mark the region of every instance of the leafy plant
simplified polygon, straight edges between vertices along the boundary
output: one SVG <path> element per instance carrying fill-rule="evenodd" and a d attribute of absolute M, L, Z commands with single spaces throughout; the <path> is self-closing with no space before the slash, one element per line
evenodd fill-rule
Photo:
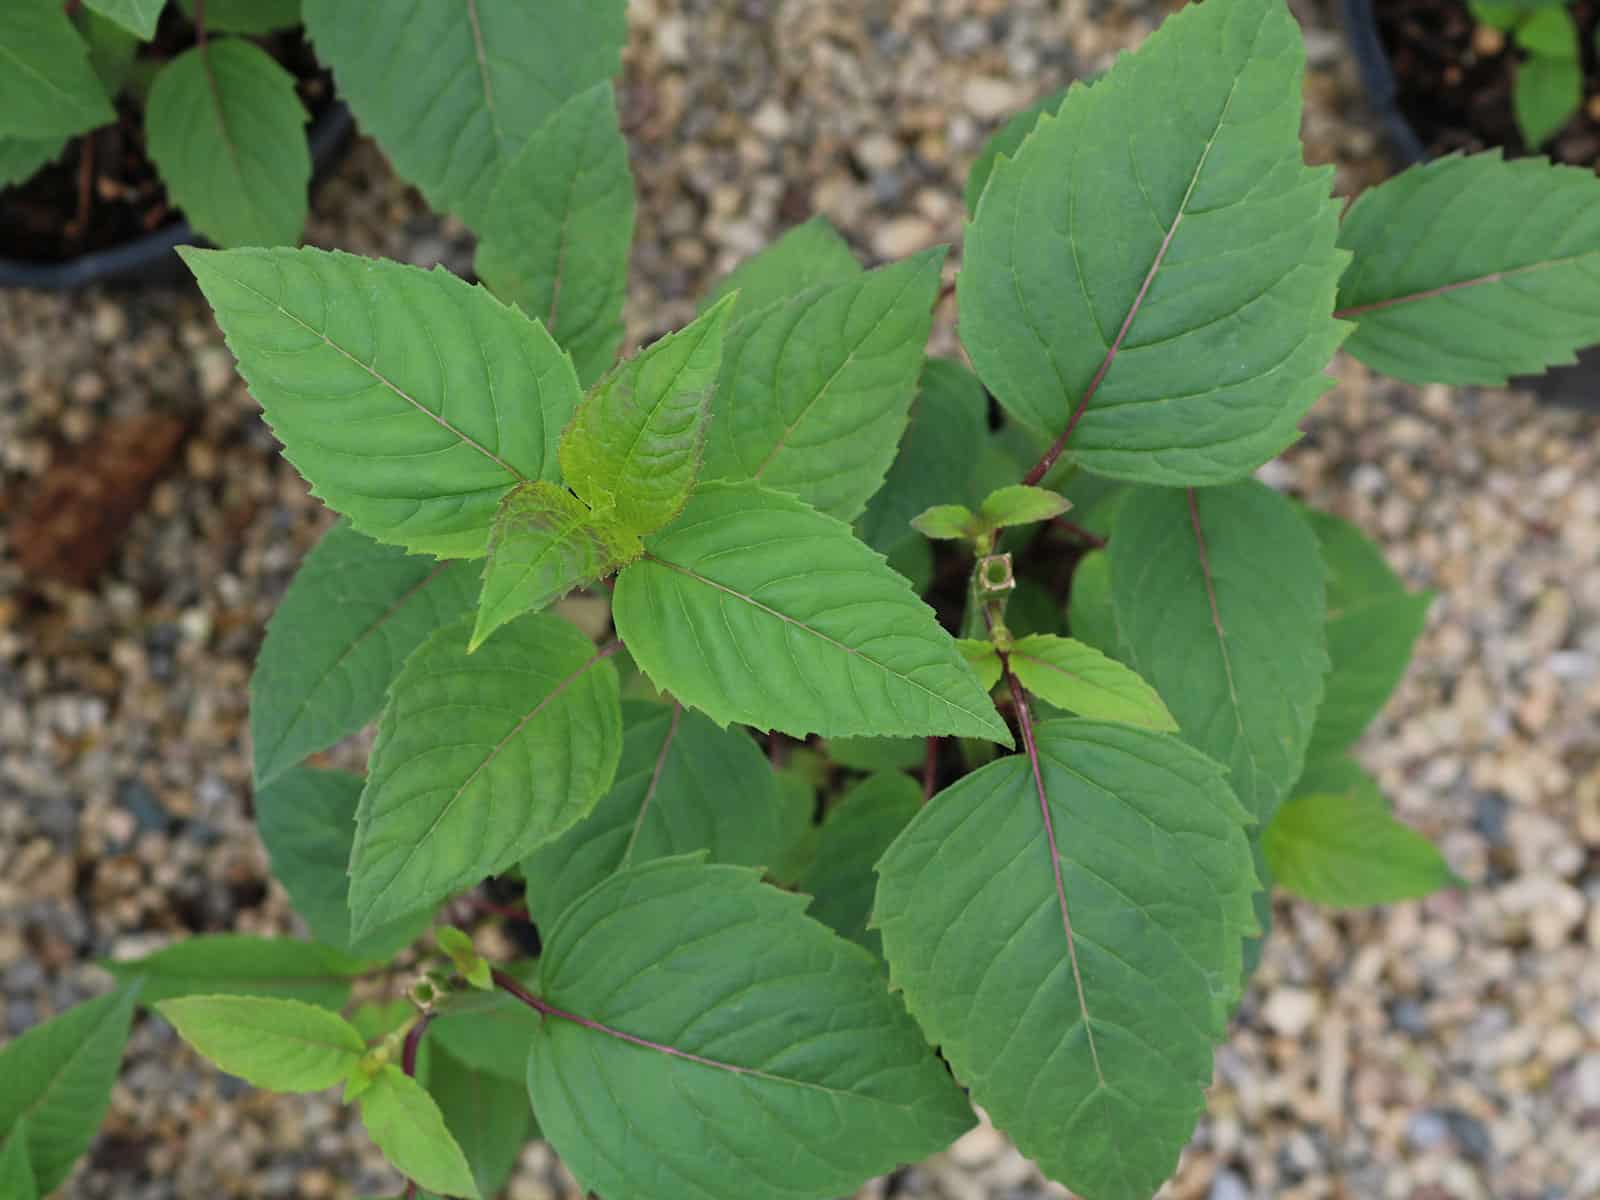
<path fill-rule="evenodd" d="M 1569 122 L 1583 101 L 1583 72 L 1579 30 L 1566 0 L 1470 0 L 1471 15 L 1483 26 L 1507 35 L 1523 57 L 1514 70 L 1512 101 L 1515 118 L 1528 148 L 1538 148 Z"/>
<path fill-rule="evenodd" d="M 923 357 L 945 251 L 866 271 L 824 221 L 799 226 L 714 289 L 696 321 L 610 366 L 622 298 L 610 266 L 622 228 L 585 217 L 518 242 L 516 215 L 566 203 L 513 157 L 496 260 L 533 301 L 516 308 L 447 274 L 313 250 L 188 251 L 185 255 L 284 451 L 341 520 L 308 558 L 268 631 L 251 693 L 259 824 L 273 864 L 316 942 L 206 937 L 114 969 L 126 989 L 62 1016 L 0 1052 L 0 1170 L 48 1191 L 88 1139 L 136 993 L 222 1069 L 281 1092 L 340 1085 L 414 1194 L 490 1195 L 529 1136 L 546 1136 L 585 1187 L 604 1197 L 827 1198 L 950 1143 L 982 1107 L 1046 1172 L 1090 1200 L 1149 1197 L 1187 1143 L 1270 914 L 1267 885 L 1337 906 L 1389 902 L 1458 883 L 1434 848 L 1399 822 L 1348 752 L 1396 685 L 1428 610 L 1359 532 L 1250 478 L 1295 439 L 1337 347 L 1409 380 L 1496 383 L 1600 339 L 1600 181 L 1573 169 L 1484 155 L 1418 167 L 1360 197 L 1342 222 L 1327 170 L 1301 162 L 1301 37 L 1282 0 L 1208 0 L 1184 9 L 1100 80 L 1039 109 L 985 169 L 957 283 L 962 339 L 978 371 Z M 528 134 L 560 180 L 626 169 L 594 145 L 610 96 L 585 87 Z M 470 931 L 505 910 L 473 891 L 491 875 L 520 888 L 543 951 L 529 961 L 489 962 Z M 347 1000 L 436 920 L 404 1000 Z M 364 779 L 315 765 L 317 752 L 376 719 L 378 735 Z"/>

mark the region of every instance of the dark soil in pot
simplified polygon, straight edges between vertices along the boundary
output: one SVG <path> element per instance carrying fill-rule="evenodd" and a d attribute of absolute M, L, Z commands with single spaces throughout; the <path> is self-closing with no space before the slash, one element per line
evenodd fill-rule
<path fill-rule="evenodd" d="M 118 120 L 70 141 L 60 157 L 27 181 L 0 191 L 0 284 L 42 287 L 71 287 L 98 281 L 177 277 L 178 260 L 169 250 L 195 238 L 169 199 L 155 167 L 145 152 L 142 103 L 126 87 L 114 102 Z M 299 97 L 309 113 L 313 156 L 318 172 L 328 166 L 349 133 L 351 122 L 345 109 L 336 102 L 330 74 L 321 67 L 298 29 L 252 38 L 296 78 Z M 173 4 L 163 18 L 153 42 L 142 48 L 135 69 L 157 66 L 194 45 L 194 30 Z"/>

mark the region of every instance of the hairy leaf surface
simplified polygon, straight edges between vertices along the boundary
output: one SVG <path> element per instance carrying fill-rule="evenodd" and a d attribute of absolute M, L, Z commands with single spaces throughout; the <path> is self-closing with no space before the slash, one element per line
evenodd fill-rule
<path fill-rule="evenodd" d="M 358 828 L 350 867 L 352 923 L 357 935 L 437 901 L 517 862 L 584 816 L 612 782 L 621 743 L 616 670 L 575 627 L 551 613 L 522 617 L 498 633 L 492 652 L 469 658 L 465 653 L 470 620 L 443 629 L 411 656 L 395 683 L 380 726 L 358 812 Z"/>
<path fill-rule="evenodd" d="M 343 772 L 294 767 L 254 794 L 257 829 L 268 852 L 273 876 L 283 885 L 296 909 L 318 941 L 360 958 L 386 959 L 418 937 L 431 921 L 431 908 L 425 907 L 382 926 L 360 939 L 351 937 L 348 867 L 353 848 L 362 778 Z"/>
<path fill-rule="evenodd" d="M 1092 86 L 1072 88 L 1057 116 L 1044 115 L 1012 159 L 997 162 L 968 233 L 958 290 L 962 339 L 985 383 L 1013 416 L 1053 436 L 1073 426 L 1070 448 L 1079 464 L 1097 474 L 1165 485 L 1216 483 L 1242 478 L 1296 439 L 1296 424 L 1331 383 L 1323 372 L 1346 328 L 1329 316 L 1345 256 L 1335 248 L 1339 207 L 1330 197 L 1331 169 L 1304 166 L 1299 135 L 1303 50 L 1298 26 L 1281 0 L 1216 0 L 1182 9 Z"/>
<path fill-rule="evenodd" d="M 87 49 L 58 0 L 10 0 L 0 7 L 0 137 L 31 139 L 69 137 L 115 119 L 115 113 L 89 62 Z"/>
<path fill-rule="evenodd" d="M 421 189 L 432 207 L 457 213 L 474 229 L 483 223 L 497 182 L 528 139 L 565 100 L 617 74 L 626 30 L 624 0 L 555 0 L 530 6 L 523 0 L 469 0 L 445 4 L 432 0 L 393 0 L 380 6 L 342 0 L 304 0 L 304 21 L 320 60 L 332 68 L 340 92 L 398 170 Z"/>
<path fill-rule="evenodd" d="M 257 45 L 232 36 L 188 49 L 160 70 L 151 89 L 145 116 L 148 149 L 170 194 L 195 229 L 221 246 L 267 246 L 298 243 L 305 222 L 312 165 L 304 128 L 308 115 L 298 97 L 293 76 Z"/>
<path fill-rule="evenodd" d="M 634 189 L 611 83 L 599 83 L 568 99 L 532 134 L 506 168 L 484 212 L 474 264 L 477 274 L 497 295 L 539 319 L 569 354 L 585 387 L 601 377 L 613 364 L 625 333 L 622 316 L 635 211 Z"/>
<path fill-rule="evenodd" d="M 736 721 L 800 736 L 961 734 L 1009 743 L 1010 735 L 949 636 L 904 581 L 841 523 L 782 493 L 747 483 L 707 485 L 698 490 L 677 522 L 647 540 L 645 556 L 620 573 L 614 596 L 614 619 L 636 662 L 657 686 L 722 723 Z"/>
<path fill-rule="evenodd" d="M 704 478 L 751 479 L 800 497 L 819 510 L 844 520 L 854 519 L 883 482 L 905 429 L 921 371 L 945 249 L 941 247 L 841 283 L 823 285 L 755 311 L 740 303 L 739 318 L 728 331 L 706 455 Z"/>
<path fill-rule="evenodd" d="M 294 1000 L 227 995 L 181 997 L 160 1002 L 156 1008 L 197 1052 L 224 1071 L 264 1089 L 282 1092 L 316 1092 L 340 1082 L 361 1057 L 366 1047 L 358 1032 L 335 1012 Z"/>
<path fill-rule="evenodd" d="M 86 7 L 102 15 L 144 41 L 153 40 L 157 23 L 167 0 L 86 0 Z"/>
<path fill-rule="evenodd" d="M 407 656 L 435 630 L 470 610 L 474 592 L 473 570 L 464 564 L 442 564 L 372 540 L 342 521 L 332 527 L 306 557 L 270 621 L 251 681 L 250 720 L 255 782 L 260 787 L 312 754 L 363 728 L 380 711 L 386 691 Z"/>
<path fill-rule="evenodd" d="M 863 541 L 884 554 L 916 535 L 910 521 L 928 508 L 955 497 L 964 496 L 974 469 L 974 447 L 981 444 L 986 432 L 987 400 L 981 384 L 969 370 L 952 360 L 933 359 L 926 362 L 908 427 L 882 487 L 871 497 L 857 524 Z"/>
<path fill-rule="evenodd" d="M 522 1148 L 536 1133 L 525 1085 L 518 1070 L 510 1081 L 475 1069 L 434 1046 L 426 1075 L 426 1089 L 438 1106 L 446 1126 L 470 1166 L 481 1195 L 496 1195 L 508 1179 Z"/>
<path fill-rule="evenodd" d="M 822 825 L 814 858 L 798 881 L 798 889 L 813 896 L 810 914 L 843 936 L 882 957 L 882 941 L 878 930 L 869 927 L 876 886 L 873 866 L 923 805 L 921 788 L 912 778 L 902 773 L 878 773 L 849 789 L 829 812 Z"/>
<path fill-rule="evenodd" d="M 559 456 L 566 483 L 584 500 L 632 533 L 643 537 L 666 524 L 681 511 L 693 487 L 701 465 L 731 303 L 725 301 L 713 306 L 688 326 L 651 344 L 607 375 L 583 401 L 561 441 Z"/>
<path fill-rule="evenodd" d="M 419 1082 L 405 1075 L 398 1066 L 386 1064 L 368 1089 L 361 1093 L 358 1101 L 363 1125 L 388 1161 L 409 1179 L 430 1190 L 452 1197 L 467 1197 L 475 1200 L 480 1195 L 471 1167 L 448 1128 L 438 1105 Z"/>
<path fill-rule="evenodd" d="M 720 729 L 702 714 L 652 703 L 632 701 L 623 704 L 624 736 L 620 762 L 612 788 L 589 815 L 557 839 L 536 851 L 522 866 L 530 908 L 539 922 L 551 922 L 583 893 L 616 870 L 659 858 L 705 850 L 715 862 L 764 867 L 776 864 L 794 833 L 781 804 L 774 772 L 749 735 L 739 728 Z"/>
<path fill-rule="evenodd" d="M 976 1101 L 1049 1176 L 1096 1200 L 1146 1200 L 1170 1174 L 1202 1111 L 1212 1072 L 1212 1048 L 1239 993 L 1243 936 L 1257 930 L 1250 898 L 1256 887 L 1245 826 L 1249 820 L 1215 764 L 1174 738 L 1121 726 L 1062 720 L 1038 726 L 1038 777 L 1023 755 L 1010 756 L 964 777 L 922 810 L 881 859 L 875 914 L 895 985 Z"/>
<path fill-rule="evenodd" d="M 806 898 L 762 885 L 755 871 L 676 858 L 628 869 L 587 893 L 555 924 L 545 948 L 542 982 L 546 1002 L 584 1022 L 554 1015 L 541 1024 L 529 1062 L 529 1089 L 544 1132 L 583 1186 L 612 1200 L 642 1200 L 664 1195 L 722 1200 L 795 1200 L 851 1193 L 867 1178 L 942 1148 L 973 1123 L 966 1102 L 885 983 L 872 957 L 803 914 Z"/>
<path fill-rule="evenodd" d="M 514 484 L 556 477 L 558 437 L 581 397 L 570 361 L 538 324 L 451 274 L 312 249 L 212 252 L 181 250 L 213 308 L 244 376 L 291 462 L 312 485 L 313 492 L 371 538 L 442 558 L 483 555 L 498 501 Z"/>
<path fill-rule="evenodd" d="M 1361 194 L 1342 223 L 1339 242 L 1355 255 L 1338 291 L 1341 315 L 1357 323 L 1348 350 L 1372 368 L 1407 381 L 1498 386 L 1514 375 L 1574 361 L 1575 350 L 1600 340 L 1600 180 L 1590 171 L 1533 158 L 1504 161 L 1497 150 L 1467 157 L 1448 157 L 1415 167 Z"/>
<path fill-rule="evenodd" d="M 1301 771 L 1328 669 L 1323 571 L 1315 536 L 1287 499 L 1256 481 L 1192 491 L 1151 489 L 1136 491 L 1123 503 L 1109 548 L 1117 625 L 1132 667 L 1156 687 L 1189 742 L 1229 768 L 1231 787 L 1264 826 Z"/>
<path fill-rule="evenodd" d="M 1179 727 L 1154 689 L 1134 671 L 1083 642 L 1042 633 L 1018 639 L 1009 654 L 1010 665 L 1024 687 L 1054 706 L 1090 719 L 1125 723 L 1162 731 L 1176 731 Z"/>
<path fill-rule="evenodd" d="M 50 1195 L 66 1178 L 74 1163 L 88 1148 L 106 1114 L 128 1032 L 137 989 L 126 987 L 79 1005 L 25 1031 L 0 1049 L 0 1140 L 10 1139 L 23 1124 L 23 1140 L 39 1194 Z"/>
<path fill-rule="evenodd" d="M 825 217 L 816 216 L 786 231 L 781 237 L 741 264 L 714 286 L 701 307 L 706 308 L 737 291 L 740 313 L 748 315 L 766 307 L 790 299 L 815 286 L 843 282 L 862 274 L 862 269 L 850 247 Z"/>
<path fill-rule="evenodd" d="M 330 947 L 284 938 L 268 938 L 235 934 L 214 934 L 187 938 L 139 959 L 100 962 L 102 966 L 124 983 L 142 979 L 139 1001 L 147 1005 L 182 996 L 230 994 L 286 998 L 337 1010 L 349 997 L 353 977 L 362 971 L 364 963 Z"/>

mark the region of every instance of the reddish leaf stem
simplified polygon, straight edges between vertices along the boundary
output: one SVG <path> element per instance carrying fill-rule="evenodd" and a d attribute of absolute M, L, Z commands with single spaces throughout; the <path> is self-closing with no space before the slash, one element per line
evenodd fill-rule
<path fill-rule="evenodd" d="M 1097 549 L 1104 549 L 1108 544 L 1107 539 L 1098 535 L 1078 524 L 1061 517 L 1051 518 L 1051 523 L 1078 539 Z"/>

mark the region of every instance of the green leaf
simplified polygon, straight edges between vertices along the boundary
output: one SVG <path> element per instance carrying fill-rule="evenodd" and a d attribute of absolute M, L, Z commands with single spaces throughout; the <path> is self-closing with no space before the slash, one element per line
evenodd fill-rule
<path fill-rule="evenodd" d="M 172 998 L 196 995 L 242 995 L 292 999 L 331 1009 L 340 1008 L 349 997 L 353 977 L 361 973 L 364 963 L 330 947 L 283 938 L 269 938 L 232 934 L 193 936 L 139 959 L 103 961 L 99 964 L 124 983 L 143 978 L 140 1001 L 150 1007 Z"/>
<path fill-rule="evenodd" d="M 862 269 L 849 246 L 824 216 L 816 216 L 786 231 L 781 237 L 743 263 L 714 286 L 701 305 L 706 310 L 724 297 L 737 293 L 739 310 L 746 315 L 795 297 L 815 286 L 845 282 L 862 274 Z"/>
<path fill-rule="evenodd" d="M 585 1023 L 553 1015 L 541 1023 L 529 1061 L 528 1085 L 544 1132 L 583 1187 L 614 1200 L 690 1195 L 715 1200 L 789 1200 L 851 1193 L 868 1178 L 941 1149 L 973 1124 L 966 1102 L 884 981 L 872 957 L 803 914 L 806 898 L 763 886 L 755 871 L 677 858 L 628 869 L 585 894 L 551 929 L 542 960 L 545 1002 Z"/>
<path fill-rule="evenodd" d="M 1123 503 L 1109 548 L 1116 619 L 1130 666 L 1156 687 L 1189 742 L 1229 768 L 1233 791 L 1263 826 L 1301 771 L 1329 665 L 1326 649 L 1323 567 L 1314 535 L 1287 499 L 1256 481 L 1231 486 L 1191 491 L 1153 489 L 1136 491 Z"/>
<path fill-rule="evenodd" d="M 686 503 L 700 469 L 731 301 L 722 301 L 684 329 L 660 339 L 617 367 L 583 400 L 561 441 L 559 456 L 566 483 L 592 507 L 605 512 L 633 535 L 646 536 L 672 520 Z"/>
<path fill-rule="evenodd" d="M 50 1195 L 67 1177 L 74 1163 L 88 1148 L 106 1114 L 127 1035 L 137 988 L 125 988 L 79 1005 L 28 1030 L 0 1048 L 0 1139 L 8 1139 L 20 1129 L 39 1194 Z"/>
<path fill-rule="evenodd" d="M 1084 556 L 1074 570 L 1069 591 L 1067 613 L 1069 629 L 1077 640 L 1093 647 L 1109 657 L 1122 660 L 1126 655 L 1117 627 L 1112 597 L 1111 558 L 1106 550 L 1095 550 Z"/>
<path fill-rule="evenodd" d="M 332 527 L 306 557 L 270 621 L 251 681 L 250 720 L 255 782 L 259 788 L 312 754 L 361 729 L 378 714 L 389 686 L 407 656 L 434 631 L 470 610 L 474 595 L 472 569 L 464 564 L 441 564 L 371 540 L 342 521 Z"/>
<path fill-rule="evenodd" d="M 1243 936 L 1257 930 L 1250 898 L 1256 887 L 1243 811 L 1215 763 L 1171 737 L 1121 726 L 1062 720 L 1038 726 L 1038 776 L 1023 755 L 1010 756 L 968 775 L 926 806 L 882 857 L 875 913 L 896 987 L 978 1104 L 1046 1174 L 1094 1200 L 1147 1200 L 1171 1172 L 1204 1107 L 1204 1090 L 1212 1080 L 1212 1050 L 1239 991 Z"/>
<path fill-rule="evenodd" d="M 1318 710 L 1308 753 L 1316 757 L 1344 749 L 1358 738 L 1384 706 L 1402 678 L 1433 601 L 1433 593 L 1401 594 L 1353 607 L 1328 621 L 1327 644 L 1332 667 L 1327 680 L 1326 693 Z"/>
<path fill-rule="evenodd" d="M 1108 657 L 1093 647 L 1072 639 L 1043 634 L 1019 638 L 1008 655 L 1011 667 L 1024 687 L 1055 707 L 1095 720 L 1125 723 L 1160 731 L 1176 731 L 1178 726 L 1155 690 L 1130 668 Z"/>
<path fill-rule="evenodd" d="M 478 0 L 442 5 L 429 0 L 396 0 L 380 5 L 352 4 L 345 0 L 304 0 L 304 20 L 320 61 L 332 67 L 339 91 L 400 173 L 419 187 L 433 208 L 454 212 L 476 229 L 487 217 L 494 187 L 531 135 L 569 98 L 618 74 L 626 29 L 624 0 L 550 0 L 532 7 L 521 0 Z"/>
<path fill-rule="evenodd" d="M 512 1085 L 525 1095 L 526 1059 L 540 1020 L 535 1012 L 503 992 L 485 998 L 483 1007 L 455 1015 L 446 1014 L 435 1020 L 428 1030 L 427 1040 L 469 1069 Z"/>
<path fill-rule="evenodd" d="M 992 690 L 998 683 L 1003 673 L 1003 666 L 996 647 L 992 642 L 962 638 L 957 640 L 958 647 L 986 690 Z"/>
<path fill-rule="evenodd" d="M 909 521 L 913 529 L 929 538 L 940 540 L 958 540 L 976 537 L 981 530 L 976 516 L 965 505 L 953 504 L 935 505 L 919 514 Z"/>
<path fill-rule="evenodd" d="M 869 927 L 876 885 L 873 866 L 923 805 L 921 787 L 904 773 L 882 773 L 873 775 L 847 791 L 829 812 L 823 824 L 814 859 L 798 879 L 798 889 L 813 896 L 810 915 L 881 958 L 883 945 L 878 930 Z"/>
<path fill-rule="evenodd" d="M 1010 743 L 1009 732 L 935 616 L 879 556 L 855 539 L 845 525 L 786 495 L 748 483 L 703 485 L 675 523 L 646 541 L 646 556 L 620 573 L 613 599 L 615 625 L 637 663 L 656 685 L 720 723 L 736 721 L 798 736 L 964 734 Z"/>
<path fill-rule="evenodd" d="M 1380 548 L 1354 525 L 1344 519 L 1310 507 L 1300 506 L 1298 510 L 1315 532 L 1327 572 L 1326 583 L 1328 612 L 1331 619 L 1363 604 L 1406 594 L 1404 583 L 1389 566 Z"/>
<path fill-rule="evenodd" d="M 86 8 L 79 13 L 79 29 L 89 48 L 90 63 L 108 96 L 115 97 L 120 93 L 131 75 L 136 57 L 141 46 L 141 39 L 120 25 Z"/>
<path fill-rule="evenodd" d="M 206 0 L 204 16 L 206 26 L 209 31 L 259 35 L 296 26 L 301 22 L 301 0 Z M 186 14 L 193 16 L 195 0 L 179 0 Z"/>
<path fill-rule="evenodd" d="M 525 1085 L 520 1076 L 507 1080 L 474 1069 L 434 1047 L 426 1076 L 426 1088 L 438 1106 L 446 1126 L 469 1163 L 480 1194 L 492 1197 L 505 1185 L 524 1145 L 536 1134 Z"/>
<path fill-rule="evenodd" d="M 925 749 L 924 738 L 844 737 L 828 739 L 824 747 L 827 757 L 838 766 L 868 772 L 919 768 L 924 759 Z"/>
<path fill-rule="evenodd" d="M 1516 28 L 1517 45 L 1535 59 L 1542 57 L 1558 58 L 1576 61 L 1579 57 L 1579 31 L 1573 16 L 1564 5 L 1548 2 L 1535 5 Z M 1580 74 L 1580 97 L 1581 101 L 1581 78 Z"/>
<path fill-rule="evenodd" d="M 382 926 L 361 939 L 352 938 L 347 873 L 355 838 L 357 806 L 364 781 L 348 773 L 295 767 L 255 794 L 254 805 L 258 831 L 269 855 L 272 873 L 287 890 L 291 902 L 317 940 L 361 959 L 386 959 L 415 940 L 430 923 L 432 911 L 425 907 Z"/>
<path fill-rule="evenodd" d="M 358 1005 L 349 1018 L 352 1025 L 366 1042 L 375 1041 L 403 1027 L 416 1016 L 417 1011 L 408 999 L 397 999 L 385 1002 L 366 1002 Z"/>
<path fill-rule="evenodd" d="M 441 557 L 475 557 L 484 553 L 494 512 L 502 495 L 517 483 L 557 478 L 557 441 L 581 397 L 571 363 L 539 325 L 447 272 L 309 249 L 211 252 L 180 250 L 214 309 L 243 375 L 290 459 L 321 498 L 371 538 Z"/>
<path fill-rule="evenodd" d="M 1439 889 L 1462 885 L 1438 851 L 1427 839 L 1395 819 L 1375 787 L 1369 786 L 1343 792 L 1313 792 L 1295 795 L 1280 808 L 1263 836 L 1263 846 L 1275 881 L 1293 894 L 1320 904 L 1351 908 L 1423 897 Z"/>
<path fill-rule="evenodd" d="M 1014 158 L 1026 138 L 1038 124 L 1042 115 L 1056 116 L 1067 98 L 1069 89 L 1061 89 L 1040 99 L 1014 115 L 988 139 L 968 172 L 963 194 L 964 204 L 969 217 L 976 216 L 984 190 L 1000 156 Z"/>
<path fill-rule="evenodd" d="M 792 298 L 755 311 L 740 304 L 740 317 L 728 331 L 706 453 L 704 479 L 749 479 L 795 495 L 821 511 L 844 520 L 854 519 L 882 484 L 905 431 L 924 356 L 945 248 L 940 247 L 844 282 L 816 287 Z"/>
<path fill-rule="evenodd" d="M 1527 145 L 1534 150 L 1559 133 L 1576 114 L 1585 94 L 1583 70 L 1577 58 L 1540 54 L 1534 54 L 1517 66 L 1513 84 L 1513 107 L 1518 126 Z M 1562 19 L 1570 21 L 1563 13 Z"/>
<path fill-rule="evenodd" d="M 623 705 L 625 737 L 615 782 L 593 812 L 559 838 L 536 851 L 523 865 L 530 910 L 541 923 L 552 920 L 588 889 L 622 867 L 705 849 L 716 862 L 765 867 L 778 862 L 793 832 L 782 808 L 774 773 L 749 734 L 741 729 L 720 729 L 701 714 L 634 700 Z"/>
<path fill-rule="evenodd" d="M 635 210 L 635 197 L 625 141 L 619 128 L 612 84 L 599 83 L 567 99 L 525 142 L 493 189 L 484 213 L 474 264 L 477 274 L 497 295 L 539 319 L 572 357 L 580 380 L 589 385 L 611 368 L 624 336 L 623 312 Z"/>
<path fill-rule="evenodd" d="M 409 658 L 394 685 L 382 719 L 358 813 L 358 829 L 350 866 L 353 928 L 357 935 L 440 900 L 516 863 L 583 817 L 611 784 L 621 743 L 616 670 L 575 627 L 551 613 L 526 616 L 500 630 L 492 654 L 469 659 L 465 653 L 470 621 L 442 629 Z"/>
<path fill-rule="evenodd" d="M 40 170 L 56 160 L 65 149 L 66 139 L 58 136 L 43 139 L 0 137 L 0 189 L 27 181 Z"/>
<path fill-rule="evenodd" d="M 926 362 L 906 432 L 882 487 L 872 496 L 858 522 L 861 539 L 884 554 L 916 537 L 911 522 L 919 514 L 949 498 L 963 496 L 974 470 L 973 447 L 982 443 L 986 434 L 986 398 L 980 383 L 966 368 L 950 360 L 932 359 Z"/>
<path fill-rule="evenodd" d="M 1220 483 L 1244 477 L 1297 438 L 1297 422 L 1331 383 L 1323 371 L 1346 330 L 1329 316 L 1345 256 L 1335 248 L 1340 206 L 1330 198 L 1331 169 L 1304 166 L 1299 134 L 1304 51 L 1298 26 L 1281 0 L 1212 0 L 1180 10 L 1091 87 L 1074 86 L 1056 117 L 1043 116 L 1014 159 L 997 163 L 967 236 L 958 290 L 961 337 L 981 378 L 1013 417 L 1053 435 L 1075 423 L 1070 448 L 1077 463 L 1097 474 L 1164 485 Z"/>
<path fill-rule="evenodd" d="M 1020 485 L 1011 485 L 992 491 L 979 507 L 978 518 L 989 529 L 1036 523 L 1049 520 L 1067 511 L 1072 506 L 1062 495 L 1043 488 Z"/>
<path fill-rule="evenodd" d="M 25 1118 L 18 1120 L 0 1147 L 0 1195 L 12 1200 L 38 1200 L 38 1190 L 27 1147 L 27 1123 Z"/>
<path fill-rule="evenodd" d="M 146 43 L 153 40 L 158 20 L 167 0 L 85 0 L 87 8 L 108 19 Z M 224 28 L 212 22 L 208 8 L 208 28 L 219 31 Z"/>
<path fill-rule="evenodd" d="M 422 1085 L 391 1064 L 384 1066 L 371 1087 L 359 1096 L 361 1120 L 373 1141 L 397 1170 L 424 1188 L 449 1196 L 475 1199 L 480 1195 L 471 1167 L 447 1126 L 438 1106 Z"/>
<path fill-rule="evenodd" d="M 311 161 L 304 126 L 309 117 L 297 95 L 294 78 L 260 48 L 241 38 L 224 38 L 187 50 L 158 71 L 145 109 L 147 146 L 169 192 L 195 229 L 222 246 L 293 245 L 299 241 L 307 214 Z"/>
<path fill-rule="evenodd" d="M 564 487 L 541 481 L 517 486 L 505 495 L 495 516 L 483 577 L 483 588 L 467 653 L 474 653 L 493 632 L 522 614 L 539 612 L 575 588 L 596 580 L 639 552 L 639 540 L 624 530 L 613 529 Z"/>
<path fill-rule="evenodd" d="M 281 1092 L 315 1092 L 334 1086 L 353 1068 L 367 1049 L 358 1032 L 336 1013 L 294 1000 L 223 995 L 185 997 L 166 1000 L 154 1006 L 197 1052 L 223 1070 L 261 1088 Z"/>
<path fill-rule="evenodd" d="M 1339 289 L 1340 315 L 1358 322 L 1347 349 L 1370 367 L 1406 381 L 1502 386 L 1511 375 L 1542 371 L 1546 366 L 1574 361 L 1574 351 L 1600 339 L 1600 181 L 1591 170 L 1555 165 L 1536 157 L 1503 162 L 1498 151 L 1466 157 L 1447 157 L 1413 168 L 1363 193 L 1351 207 L 1340 229 L 1340 243 L 1356 256 Z"/>
<path fill-rule="evenodd" d="M 70 137 L 115 119 L 115 112 L 90 65 L 86 45 L 78 35 L 59 0 L 11 0 L 0 6 L 0 137 L 35 140 Z"/>

